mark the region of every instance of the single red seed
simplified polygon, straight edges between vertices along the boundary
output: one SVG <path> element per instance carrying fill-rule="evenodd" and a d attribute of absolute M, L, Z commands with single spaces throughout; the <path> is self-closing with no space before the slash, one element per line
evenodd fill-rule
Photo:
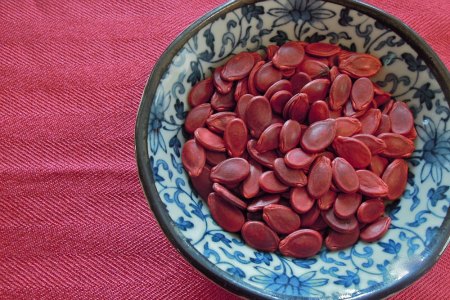
<path fill-rule="evenodd" d="M 283 125 L 280 132 L 279 139 L 279 148 L 282 153 L 285 153 L 295 148 L 299 143 L 300 142 L 301 126 L 297 121 L 293 120 L 287 120 Z"/>
<path fill-rule="evenodd" d="M 273 85 L 276 82 L 282 79 L 282 75 L 281 71 L 274 67 L 272 63 L 273 62 L 269 62 L 263 65 L 262 65 L 260 69 L 256 72 L 254 81 L 256 89 L 263 93 L 267 91 L 269 87 Z"/>
<path fill-rule="evenodd" d="M 291 92 L 284 90 L 283 90 L 276 92 L 270 99 L 271 109 L 272 107 L 273 112 L 280 114 L 282 113 L 284 108 L 286 104 L 292 97 L 292 93 L 289 93 Z"/>
<path fill-rule="evenodd" d="M 243 181 L 242 186 L 242 192 L 241 192 L 244 197 L 248 199 L 257 196 L 260 191 L 259 184 L 259 179 L 261 176 L 263 172 L 262 166 L 260 164 L 253 160 L 249 160 L 249 174 L 247 178 Z"/>
<path fill-rule="evenodd" d="M 363 195 L 371 197 L 383 197 L 387 196 L 388 192 L 388 187 L 386 183 L 378 176 L 374 173 L 368 170 L 357 170 L 356 172 L 358 176 L 360 185 L 359 190 Z"/>
<path fill-rule="evenodd" d="M 250 167 L 248 161 L 242 158 L 230 158 L 225 160 L 217 165 L 211 169 L 211 173 L 210 177 L 213 182 L 217 182 L 223 184 L 235 184 L 241 182 L 246 179 L 250 171 Z"/>
<path fill-rule="evenodd" d="M 304 152 L 301 148 L 295 148 L 286 153 L 286 154 L 284 158 L 286 165 L 291 168 L 296 169 L 305 169 L 309 167 L 315 159 L 317 155 L 318 154 L 312 154 Z"/>
<path fill-rule="evenodd" d="M 333 110 L 337 110 L 343 107 L 348 100 L 352 89 L 352 82 L 349 76 L 345 74 L 340 74 L 333 80 L 330 89 L 329 100 L 330 108 Z"/>
<path fill-rule="evenodd" d="M 301 187 L 307 185 L 307 178 L 302 170 L 289 168 L 285 163 L 283 158 L 277 158 L 274 162 L 274 172 L 277 177 L 280 181 L 286 185 L 294 187 Z"/>
<path fill-rule="evenodd" d="M 375 221 L 380 217 L 383 215 L 385 207 L 383 202 L 380 198 L 377 198 L 373 199 L 369 199 L 363 202 L 359 207 L 357 211 L 357 218 L 360 223 L 371 223 Z"/>
<path fill-rule="evenodd" d="M 185 143 L 182 149 L 181 158 L 184 167 L 188 173 L 190 177 L 195 177 L 199 176 L 202 172 L 206 162 L 206 156 L 204 148 L 193 139 L 191 139 Z"/>
<path fill-rule="evenodd" d="M 303 46 L 298 43 L 294 42 L 287 42 L 283 45 L 282 45 L 274 55 L 272 60 L 274 65 L 275 66 L 280 69 L 293 68 L 299 65 L 302 61 L 304 57 L 305 52 Z"/>
<path fill-rule="evenodd" d="M 241 233 L 244 240 L 249 246 L 257 250 L 262 251 L 273 252 L 277 250 L 279 243 L 279 238 L 277 234 L 271 229 L 262 222 L 258 221 L 247 221 L 242 227 Z"/>
<path fill-rule="evenodd" d="M 320 215 L 320 209 L 316 206 L 318 205 L 313 205 L 308 211 L 302 214 L 300 214 L 301 223 L 301 227 L 304 228 L 310 227 L 311 226 L 316 222 Z"/>
<path fill-rule="evenodd" d="M 290 79 L 290 81 L 292 85 L 292 93 L 295 94 L 299 93 L 302 88 L 313 79 L 307 74 L 303 72 L 297 72 L 297 73 L 293 75 Z"/>
<path fill-rule="evenodd" d="M 317 203 L 320 210 L 327 210 L 333 207 L 335 201 L 337 196 L 336 192 L 330 189 L 329 191 L 328 191 L 321 197 L 317 200 Z"/>
<path fill-rule="evenodd" d="M 355 134 L 360 132 L 362 127 L 361 123 L 358 119 L 351 117 L 340 117 L 335 119 L 336 121 L 336 136 L 340 136 L 347 137 L 353 136 Z"/>
<path fill-rule="evenodd" d="M 370 134 L 357 134 L 353 136 L 352 137 L 362 142 L 368 147 L 371 152 L 372 156 L 381 153 L 386 147 L 386 145 L 384 141 Z"/>
<path fill-rule="evenodd" d="M 249 212 L 253 212 L 262 211 L 265 206 L 272 204 L 277 204 L 280 200 L 280 195 L 276 194 L 267 194 L 269 195 L 261 196 L 256 198 L 248 205 L 247 209 Z"/>
<path fill-rule="evenodd" d="M 342 73 L 345 73 L 349 75 L 354 78 L 367 77 L 373 76 L 378 73 L 382 65 L 379 59 L 369 54 L 353 53 L 342 55 L 340 56 L 339 69 Z M 342 50 L 341 52 L 343 54 L 345 53 Z"/>
<path fill-rule="evenodd" d="M 286 104 L 283 110 L 283 116 L 285 119 L 289 118 L 297 121 L 301 123 L 303 122 L 308 114 L 309 108 L 309 104 L 307 95 L 302 93 L 301 93 L 294 95 Z"/>
<path fill-rule="evenodd" d="M 267 171 L 263 173 L 262 174 L 259 179 L 259 185 L 261 189 L 268 193 L 281 193 L 286 191 L 290 188 L 289 187 L 278 180 L 273 171 Z"/>
<path fill-rule="evenodd" d="M 384 171 L 389 163 L 388 159 L 385 158 L 377 155 L 373 155 L 372 158 L 369 168 L 372 172 L 381 177 Z"/>
<path fill-rule="evenodd" d="M 369 109 L 364 115 L 359 118 L 360 121 L 362 126 L 361 133 L 371 134 L 371 135 L 375 133 L 379 126 L 381 121 L 381 117 L 382 115 L 380 110 L 378 109 Z"/>
<path fill-rule="evenodd" d="M 306 60 L 301 63 L 297 69 L 297 71 L 303 72 L 307 74 L 313 79 L 325 77 L 328 77 L 329 73 L 329 69 L 328 65 L 321 62 L 317 60 Z"/>
<path fill-rule="evenodd" d="M 308 180 L 307 189 L 309 194 L 313 197 L 317 199 L 324 195 L 330 188 L 332 177 L 332 171 L 330 159 L 324 156 L 318 156 L 312 166 L 309 173 Z"/>
<path fill-rule="evenodd" d="M 231 81 L 239 80 L 243 78 L 248 76 L 253 67 L 255 63 L 255 57 L 250 53 L 246 52 L 242 52 L 234 56 L 226 63 L 221 71 L 221 76 L 224 80 Z"/>
<path fill-rule="evenodd" d="M 214 92 L 214 86 L 213 82 L 211 78 L 209 78 L 199 82 L 193 87 L 189 93 L 188 98 L 188 102 L 191 107 L 195 107 L 201 104 L 208 102 L 212 96 Z"/>
<path fill-rule="evenodd" d="M 280 132 L 283 125 L 283 124 L 279 123 L 275 123 L 268 126 L 261 134 L 255 146 L 255 148 L 258 152 L 263 153 L 272 150 L 278 149 Z"/>
<path fill-rule="evenodd" d="M 391 158 L 405 158 L 410 156 L 415 149 L 414 142 L 409 139 L 399 134 L 393 133 L 383 133 L 377 137 L 381 139 L 386 143 L 386 148 L 380 155 Z"/>
<path fill-rule="evenodd" d="M 253 96 L 259 95 L 259 93 L 256 87 L 256 75 L 257 73 L 265 63 L 265 61 L 260 61 L 256 63 L 250 73 L 248 79 L 248 89 L 250 94 L 255 95 Z"/>
<path fill-rule="evenodd" d="M 235 108 L 235 113 L 238 118 L 244 119 L 245 117 L 245 113 L 249 103 L 253 97 L 253 95 L 249 94 L 245 94 L 240 97 Z"/>
<path fill-rule="evenodd" d="M 259 153 L 255 148 L 256 142 L 255 140 L 249 140 L 247 144 L 247 150 L 250 156 L 256 161 L 260 164 L 268 168 L 273 168 L 273 165 L 274 161 L 278 156 L 276 152 L 274 151 L 268 151 L 263 153 Z"/>
<path fill-rule="evenodd" d="M 315 79 L 308 83 L 301 89 L 300 93 L 305 93 L 308 97 L 309 103 L 312 103 L 318 100 L 326 99 L 331 82 L 327 79 L 321 78 L 319 79 Z"/>
<path fill-rule="evenodd" d="M 271 204 L 263 207 L 263 218 L 270 228 L 271 228 L 276 232 L 280 234 L 287 234 L 291 233 L 300 228 L 301 222 L 299 215 L 292 210 L 288 207 L 282 205 L 276 204 Z"/>
<path fill-rule="evenodd" d="M 243 210 L 247 209 L 247 204 L 229 191 L 228 189 L 218 183 L 214 183 L 212 186 L 214 192 L 224 200 L 233 205 Z"/>
<path fill-rule="evenodd" d="M 305 188 L 301 187 L 296 187 L 291 189 L 290 194 L 289 203 L 292 209 L 298 213 L 302 214 L 308 212 L 314 205 L 315 201 L 308 193 Z"/>
<path fill-rule="evenodd" d="M 233 232 L 239 232 L 244 224 L 245 222 L 245 218 L 241 210 L 235 206 L 225 201 L 215 193 L 211 193 L 208 197 L 208 206 L 212 217 L 220 227 L 226 231 Z"/>
<path fill-rule="evenodd" d="M 198 143 L 206 149 L 212 151 L 224 152 L 226 151 L 225 144 L 222 138 L 206 128 L 197 128 L 194 133 L 195 139 Z"/>
<path fill-rule="evenodd" d="M 232 157 L 238 157 L 242 155 L 246 148 L 247 144 L 247 138 L 248 132 L 245 123 L 240 118 L 235 118 L 228 123 L 225 129 L 224 134 L 224 140 L 225 144 L 228 154 Z"/>
<path fill-rule="evenodd" d="M 199 176 L 195 177 L 190 177 L 192 184 L 194 188 L 202 199 L 207 200 L 209 194 L 213 192 L 212 185 L 213 184 L 211 180 L 210 179 L 210 168 L 206 166 L 204 166 L 202 171 Z"/>
<path fill-rule="evenodd" d="M 213 114 L 206 120 L 206 124 L 208 128 L 212 131 L 216 133 L 222 134 L 224 131 L 228 122 L 229 122 L 237 117 L 236 113 L 232 112 L 221 112 Z"/>
<path fill-rule="evenodd" d="M 233 86 L 233 82 L 231 81 L 227 81 L 222 79 L 221 74 L 223 67 L 220 66 L 215 69 L 213 73 L 213 82 L 214 86 L 218 92 L 222 94 L 226 94 L 230 93 Z"/>
<path fill-rule="evenodd" d="M 332 56 L 340 52 L 341 50 L 339 46 L 335 44 L 323 43 L 311 43 L 307 45 L 306 44 L 305 50 L 308 54 L 317 56 L 322 57 L 327 57 Z"/>
<path fill-rule="evenodd" d="M 330 117 L 330 112 L 328 108 L 328 104 L 324 101 L 323 100 L 319 100 L 312 103 L 312 104 L 309 111 L 308 120 L 310 124 L 327 119 Z"/>
<path fill-rule="evenodd" d="M 334 204 L 334 212 L 336 216 L 337 217 L 341 219 L 346 219 L 354 216 L 357 210 L 361 203 L 362 199 L 362 198 L 361 194 L 357 193 L 348 194 L 346 193 L 342 193 L 338 195 Z"/>
<path fill-rule="evenodd" d="M 391 219 L 388 217 L 380 217 L 378 220 L 372 223 L 363 229 L 360 234 L 360 239 L 366 242 L 374 242 L 382 238 L 388 230 L 391 223 Z"/>
<path fill-rule="evenodd" d="M 244 78 L 240 80 L 239 80 L 236 86 L 234 93 L 234 99 L 236 102 L 244 95 L 249 93 L 248 86 L 248 78 Z"/>
<path fill-rule="evenodd" d="M 336 217 L 335 213 L 333 208 L 330 209 L 326 211 L 321 211 L 321 215 L 324 221 L 334 230 L 341 233 L 349 233 L 353 231 L 357 228 L 358 228 L 358 222 L 355 216 L 350 216 L 349 218 L 345 219 L 341 219 Z"/>
<path fill-rule="evenodd" d="M 408 176 L 408 166 L 405 160 L 401 159 L 395 159 L 388 165 L 382 176 L 382 180 L 386 183 L 388 187 L 388 191 L 387 198 L 390 200 L 397 200 L 404 192 L 406 187 Z"/>
<path fill-rule="evenodd" d="M 349 193 L 354 193 L 358 190 L 359 186 L 359 182 L 358 177 L 355 170 L 349 162 L 341 157 L 337 157 L 332 162 L 332 170 L 333 180 L 335 184 L 342 192 Z"/>
<path fill-rule="evenodd" d="M 212 109 L 210 104 L 209 103 L 205 103 L 197 106 L 190 110 L 186 117 L 185 123 L 184 126 L 187 132 L 191 134 L 198 128 L 202 127 L 205 125 L 206 121 L 210 116 L 212 113 Z"/>
<path fill-rule="evenodd" d="M 271 99 L 274 94 L 279 91 L 287 91 L 291 93 L 292 93 L 292 85 L 290 81 L 285 79 L 283 79 L 281 80 L 276 82 L 270 86 L 267 90 L 264 95 L 267 99 Z"/>
<path fill-rule="evenodd" d="M 404 135 L 408 134 L 414 126 L 414 119 L 412 113 L 406 104 L 402 102 L 396 102 L 392 107 L 391 112 L 390 110 L 389 116 L 391 123 L 391 128 L 392 132 Z"/>
<path fill-rule="evenodd" d="M 350 93 L 353 108 L 357 111 L 363 110 L 367 108 L 370 104 L 373 99 L 373 95 L 374 95 L 372 82 L 366 77 L 363 77 L 358 79 L 354 82 L 351 91 L 351 95 Z"/>
<path fill-rule="evenodd" d="M 271 107 L 269 102 L 266 97 L 260 96 L 255 96 L 248 104 L 245 116 L 245 120 L 248 127 L 250 133 L 253 137 L 258 138 L 265 129 L 270 124 L 272 117 L 272 112 Z"/>
<path fill-rule="evenodd" d="M 320 250 L 322 246 L 323 239 L 321 234 L 315 230 L 309 229 L 301 229 L 292 233 L 282 240 L 279 245 L 279 249 L 282 255 L 298 258 L 305 258 L 313 256 L 317 254 Z"/>
<path fill-rule="evenodd" d="M 332 143 L 335 137 L 336 131 L 336 121 L 333 119 L 327 119 L 322 121 L 316 122 L 306 129 L 302 136 L 301 145 L 306 151 L 315 153 L 323 151 L 327 147 Z"/>
<path fill-rule="evenodd" d="M 335 251 L 342 250 L 351 246 L 355 244 L 358 240 L 360 233 L 360 232 L 359 228 L 356 228 L 356 229 L 347 233 L 342 233 L 332 230 L 329 231 L 328 235 L 325 239 L 325 245 L 329 251 Z"/>
<path fill-rule="evenodd" d="M 354 138 L 350 137 L 337 136 L 333 143 L 333 147 L 338 155 L 348 161 L 355 169 L 359 169 L 367 167 L 370 163 L 371 159 L 371 153 L 368 147 L 362 142 Z"/>

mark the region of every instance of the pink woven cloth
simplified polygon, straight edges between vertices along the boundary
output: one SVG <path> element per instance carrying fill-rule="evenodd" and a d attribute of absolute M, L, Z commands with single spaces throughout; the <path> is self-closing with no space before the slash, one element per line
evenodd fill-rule
<path fill-rule="evenodd" d="M 134 125 L 141 94 L 148 76 L 161 53 L 189 24 L 208 11 L 223 3 L 223 0 L 121 1 L 102 0 L 90 1 L 25 1 L 1 0 L 0 8 L 0 299 L 82 299 L 91 298 L 114 299 L 237 299 L 233 295 L 210 282 L 185 262 L 166 239 L 151 213 L 139 183 L 134 155 Z M 393 1 L 371 0 L 369 2 L 398 17 L 415 30 L 430 44 L 449 68 L 450 64 L 449 40 L 450 8 L 448 0 L 401 0 Z M 432 270 L 414 284 L 394 297 L 398 299 L 450 299 L 450 293 L 450 251 L 446 251 Z"/>

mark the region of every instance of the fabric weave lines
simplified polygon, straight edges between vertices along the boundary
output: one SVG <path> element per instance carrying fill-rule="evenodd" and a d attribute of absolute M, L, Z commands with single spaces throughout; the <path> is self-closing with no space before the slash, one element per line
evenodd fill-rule
<path fill-rule="evenodd" d="M 238 299 L 210 282 L 185 262 L 164 236 L 151 213 L 139 183 L 134 155 L 134 125 L 141 94 L 154 64 L 165 49 L 189 24 L 208 11 L 223 3 L 219 0 L 164 1 L 130 1 L 104 0 L 88 1 L 2 0 L 0 7 L 0 299 Z M 398 17 L 415 30 L 433 47 L 446 65 L 450 67 L 449 43 L 450 39 L 450 4 L 445 0 L 403 0 L 391 1 L 369 0 L 375 5 Z M 450 299 L 450 289 L 446 288 L 450 278 L 450 251 L 446 251 L 432 271 L 406 290 L 396 295 L 393 299 Z"/>

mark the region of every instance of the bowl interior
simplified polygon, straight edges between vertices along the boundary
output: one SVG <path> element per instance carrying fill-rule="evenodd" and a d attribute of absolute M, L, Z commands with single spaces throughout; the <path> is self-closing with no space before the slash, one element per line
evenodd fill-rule
<path fill-rule="evenodd" d="M 229 281 L 228 286 L 237 293 L 274 298 L 292 296 L 341 298 L 372 295 L 386 295 L 404 287 L 432 265 L 442 250 L 449 234 L 448 191 L 450 184 L 450 136 L 449 125 L 450 111 L 443 91 L 424 57 L 420 57 L 411 44 L 386 25 L 381 15 L 377 20 L 357 10 L 362 6 L 354 5 L 350 8 L 331 2 L 301 0 L 276 0 L 244 5 L 237 3 L 225 5 L 219 16 L 205 18 L 199 31 L 186 33 L 166 55 L 160 67 L 161 79 L 153 77 L 153 87 L 146 91 L 143 100 L 149 108 L 146 113 L 144 158 L 137 158 L 148 164 L 139 166 L 149 177 L 143 178 L 144 185 L 151 185 L 150 203 L 161 225 L 169 237 L 196 266 L 207 272 L 217 281 Z M 180 153 L 184 140 L 182 128 L 188 107 L 187 95 L 192 85 L 211 75 L 211 70 L 227 61 L 232 55 L 240 52 L 261 50 L 268 44 L 282 44 L 287 40 L 299 40 L 336 43 L 353 51 L 370 53 L 381 58 L 384 65 L 382 72 L 372 79 L 400 101 L 406 101 L 414 113 L 417 132 L 416 150 L 409 162 L 410 170 L 407 189 L 401 200 L 388 208 L 392 223 L 390 230 L 380 241 L 372 244 L 361 242 L 344 251 L 329 252 L 324 248 L 317 256 L 307 259 L 293 259 L 270 253 L 259 252 L 246 246 L 238 235 L 225 232 L 212 220 L 205 202 L 196 195 L 181 164 Z"/>

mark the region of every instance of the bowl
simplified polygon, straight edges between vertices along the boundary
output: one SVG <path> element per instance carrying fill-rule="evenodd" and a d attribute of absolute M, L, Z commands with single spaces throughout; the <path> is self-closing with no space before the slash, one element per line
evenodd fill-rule
<path fill-rule="evenodd" d="M 136 155 L 141 182 L 152 210 L 166 236 L 189 262 L 211 280 L 234 293 L 244 297 L 269 299 L 312 298 L 340 298 L 377 299 L 385 297 L 406 287 L 430 269 L 444 250 L 449 241 L 450 225 L 449 205 L 450 169 L 450 113 L 448 101 L 450 97 L 450 76 L 444 65 L 424 41 L 400 21 L 374 7 L 359 2 L 340 0 L 322 1 L 302 0 L 252 1 L 243 0 L 230 2 L 205 15 L 183 32 L 168 48 L 157 63 L 145 88 L 136 123 Z M 360 242 L 345 251 L 331 252 L 324 248 L 315 256 L 308 259 L 293 259 L 274 253 L 259 252 L 247 246 L 238 235 L 225 232 L 212 220 L 205 202 L 195 193 L 181 164 L 180 152 L 185 140 L 182 129 L 188 107 L 187 94 L 194 84 L 211 75 L 211 70 L 227 61 L 232 55 L 240 52 L 261 50 L 268 44 L 282 44 L 288 40 L 337 43 L 353 51 L 370 53 L 380 58 L 384 66 L 382 70 L 373 80 L 401 101 L 406 101 L 413 111 L 417 131 L 416 150 L 408 161 L 410 168 L 407 188 L 401 200 L 390 206 L 387 212 L 392 219 L 390 230 L 380 241 L 370 244 Z"/>

